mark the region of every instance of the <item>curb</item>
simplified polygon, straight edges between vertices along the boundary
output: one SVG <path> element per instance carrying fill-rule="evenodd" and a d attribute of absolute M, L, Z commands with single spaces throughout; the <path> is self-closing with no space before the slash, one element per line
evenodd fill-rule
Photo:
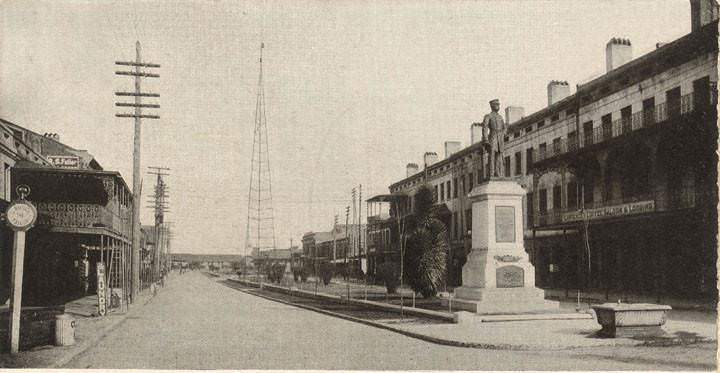
<path fill-rule="evenodd" d="M 84 341 L 83 342 L 78 349 L 74 350 L 63 356 L 45 369 L 59 369 L 73 360 L 73 359 L 87 351 L 112 331 L 118 327 L 125 321 L 132 311 L 129 311 L 123 314 L 114 322 L 107 326 L 94 336 Z M 143 307 L 149 303 L 155 297 L 151 295 L 141 304 L 137 304 L 142 307 Z"/>
<path fill-rule="evenodd" d="M 272 301 L 296 307 L 363 324 L 390 331 L 420 340 L 440 345 L 455 347 L 470 348 L 490 350 L 534 351 L 553 351 L 579 349 L 601 347 L 643 347 L 685 345 L 708 343 L 714 343 L 714 341 L 701 339 L 686 343 L 675 341 L 648 342 L 644 341 L 629 345 L 613 343 L 604 344 L 593 346 L 574 346 L 552 347 L 545 347 L 525 345 L 516 345 L 501 343 L 496 344 L 488 343 L 464 342 L 431 336 L 424 334 L 418 333 L 376 322 L 334 312 L 315 307 L 296 303 L 228 286 L 235 290 Z M 240 281 L 230 281 L 240 283 Z"/>
<path fill-rule="evenodd" d="M 361 306 L 378 309 L 388 312 L 402 313 L 400 305 L 389 305 L 374 301 L 358 299 L 349 299 L 339 296 L 323 293 L 313 293 L 315 292 L 299 289 L 291 290 L 286 288 L 270 284 L 263 284 L 262 287 L 282 293 L 299 296 L 303 296 L 315 299 L 323 299 L 334 302 L 341 303 L 350 303 Z M 451 323 L 458 323 L 458 316 L 454 314 L 410 307 L 403 307 L 403 312 L 409 315 L 412 315 L 439 320 Z M 244 280 L 228 278 L 227 281 L 235 282 L 243 285 L 258 288 L 260 284 Z"/>

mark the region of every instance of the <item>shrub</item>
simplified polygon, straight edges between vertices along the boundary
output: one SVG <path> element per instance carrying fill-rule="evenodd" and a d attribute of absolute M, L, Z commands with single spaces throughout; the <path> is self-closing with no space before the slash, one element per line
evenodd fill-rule
<path fill-rule="evenodd" d="M 298 281 L 307 282 L 309 272 L 307 268 L 303 266 L 304 267 L 297 267 L 293 269 L 293 277 L 295 282 L 300 282 Z"/>
<path fill-rule="evenodd" d="M 307 282 L 310 271 L 307 267 L 303 266 L 302 268 L 301 266 L 300 277 L 301 281 L 304 283 L 306 283 Z"/>
<path fill-rule="evenodd" d="M 319 275 L 324 285 L 329 285 L 333 274 L 333 266 L 329 263 L 321 263 L 319 267 Z"/>
<path fill-rule="evenodd" d="M 397 264 L 390 262 L 386 262 L 380 264 L 377 269 L 377 277 L 385 286 L 389 294 L 395 294 L 399 285 L 399 269 Z"/>
<path fill-rule="evenodd" d="M 266 271 L 267 277 L 270 282 L 280 283 L 284 276 L 285 265 L 278 263 L 266 266 Z"/>

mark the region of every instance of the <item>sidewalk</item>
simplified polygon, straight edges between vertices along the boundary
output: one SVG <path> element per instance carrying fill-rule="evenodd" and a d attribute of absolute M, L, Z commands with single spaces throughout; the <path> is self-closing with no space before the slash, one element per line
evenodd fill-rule
<path fill-rule="evenodd" d="M 0 354 L 0 368 L 60 368 L 75 357 L 94 345 L 103 337 L 110 332 L 127 318 L 135 313 L 146 304 L 151 301 L 153 297 L 149 290 L 145 290 L 138 295 L 128 312 L 122 313 L 115 311 L 104 317 L 92 317 L 94 304 L 90 305 L 89 297 L 83 298 L 73 303 L 72 309 L 66 309 L 66 313 L 71 313 L 76 320 L 75 339 L 75 344 L 71 346 L 45 346 L 37 347 L 28 351 L 21 351 L 13 356 L 7 353 Z"/>
<path fill-rule="evenodd" d="M 416 338 L 444 345 L 490 349 L 525 350 L 563 350 L 581 348 L 608 346 L 661 346 L 686 345 L 700 343 L 717 343 L 715 319 L 714 313 L 708 312 L 673 310 L 663 328 L 667 333 L 665 337 L 645 338 L 599 338 L 594 335 L 601 328 L 595 318 L 568 320 L 539 320 L 496 322 L 483 322 L 480 316 L 466 312 L 459 312 L 460 324 L 418 322 L 413 319 L 371 320 L 356 319 L 320 308 L 323 313 L 390 330 Z M 318 294 L 333 295 L 341 290 L 346 291 L 345 284 L 333 283 L 326 287 L 318 285 Z M 570 313 L 576 312 L 576 303 L 562 301 L 560 310 Z M 362 289 L 351 283 L 351 293 L 355 295 Z M 587 303 L 581 305 L 581 313 L 588 311 Z M 308 284 L 303 284 L 304 289 L 314 291 L 314 284 L 310 290 Z M 278 301 L 293 304 L 284 300 L 278 295 Z"/>
<path fill-rule="evenodd" d="M 657 296 L 651 296 L 631 294 L 622 294 L 614 292 L 610 292 L 606 298 L 605 292 L 599 291 L 580 291 L 580 303 L 590 304 L 604 303 L 608 302 L 613 303 L 620 299 L 625 303 L 649 303 L 670 305 L 675 310 L 716 311 L 716 304 L 709 300 L 700 300 L 684 299 L 673 297 L 662 297 L 658 300 Z M 573 302 L 577 302 L 578 293 L 578 289 L 570 289 L 567 293 L 567 298 L 565 289 L 545 289 L 546 298 L 563 301 Z"/>
<path fill-rule="evenodd" d="M 562 350 L 587 347 L 614 346 L 660 346 L 685 345 L 706 342 L 717 344 L 715 324 L 692 321 L 668 320 L 663 328 L 667 333 L 666 337 L 644 338 L 596 338 L 595 333 L 601 328 L 595 319 L 575 320 L 547 320 L 496 322 L 482 322 L 477 315 L 462 312 L 465 316 L 459 324 L 399 324 L 393 325 L 401 330 L 419 334 L 429 338 L 454 342 L 457 346 L 496 349 L 525 350 Z"/>

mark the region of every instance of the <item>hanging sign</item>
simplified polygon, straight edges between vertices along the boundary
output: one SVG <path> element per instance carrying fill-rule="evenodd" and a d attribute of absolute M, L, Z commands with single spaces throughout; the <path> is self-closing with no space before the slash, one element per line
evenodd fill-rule
<path fill-rule="evenodd" d="M 104 263 L 97 263 L 97 284 L 98 306 L 98 314 L 101 316 L 105 316 L 107 312 L 106 295 L 105 272 L 105 267 Z"/>
<path fill-rule="evenodd" d="M 566 222 L 586 220 L 591 220 L 608 218 L 632 215 L 647 213 L 655 211 L 655 203 L 654 200 L 644 201 L 590 209 L 585 210 L 584 212 L 580 210 L 562 214 L 562 222 Z"/>
<path fill-rule="evenodd" d="M 33 204 L 25 200 L 16 200 L 11 203 L 7 209 L 6 214 L 7 224 L 15 231 L 26 231 L 33 226 L 37 217 L 37 211 Z"/>

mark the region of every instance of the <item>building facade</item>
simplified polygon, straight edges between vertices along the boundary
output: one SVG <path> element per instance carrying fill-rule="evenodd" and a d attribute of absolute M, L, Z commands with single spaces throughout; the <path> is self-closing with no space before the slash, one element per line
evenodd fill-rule
<path fill-rule="evenodd" d="M 537 285 L 548 288 L 580 289 L 665 296 L 676 295 L 707 298 L 715 294 L 716 173 L 717 33 L 717 18 L 706 17 L 696 22 L 699 13 L 692 11 L 694 29 L 691 33 L 636 59 L 632 59 L 632 42 L 626 39 L 612 38 L 605 47 L 607 73 L 577 87 L 573 94 L 567 81 L 551 81 L 548 85 L 548 107 L 526 116 L 522 107 L 507 107 L 505 112 L 508 125 L 502 162 L 504 174 L 516 180 L 528 192 L 524 201 L 526 247 L 536 268 Z M 411 211 L 413 196 L 421 185 L 428 185 L 434 192 L 437 204 L 446 206 L 451 244 L 448 266 L 448 284 L 455 287 L 461 283 L 460 271 L 471 246 L 472 213 L 466 194 L 485 177 L 483 166 L 487 159 L 484 128 L 474 123 L 470 129 L 471 145 L 462 149 L 456 142 L 445 142 L 445 159 L 430 151 L 423 156 L 423 169 L 414 163 L 408 164 L 405 178 L 389 186 L 390 196 L 376 196 L 367 201 L 371 204 L 387 203 L 389 215 L 371 214 L 368 218 L 368 255 L 373 257 L 371 267 L 388 255 L 392 256 L 399 237 L 395 232 L 398 220 L 392 204 L 408 204 Z M 693 9 L 711 6 L 712 1 L 693 1 Z"/>

